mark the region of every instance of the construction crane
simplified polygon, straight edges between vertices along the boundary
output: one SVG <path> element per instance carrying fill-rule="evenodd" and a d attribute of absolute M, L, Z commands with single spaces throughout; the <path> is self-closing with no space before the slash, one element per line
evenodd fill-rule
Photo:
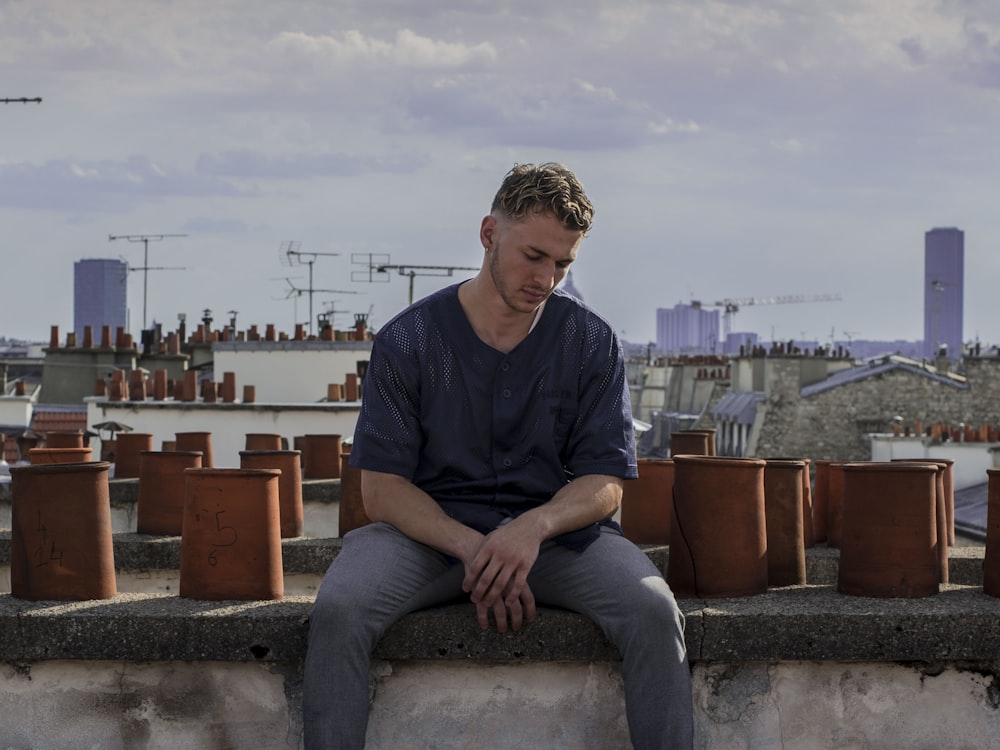
<path fill-rule="evenodd" d="M 781 304 L 794 304 L 819 302 L 840 301 L 841 297 L 836 293 L 831 294 L 805 295 L 786 295 L 767 297 L 728 298 L 715 302 L 714 306 L 723 308 L 723 331 L 724 337 L 731 333 L 733 318 L 740 307 L 760 305 Z"/>

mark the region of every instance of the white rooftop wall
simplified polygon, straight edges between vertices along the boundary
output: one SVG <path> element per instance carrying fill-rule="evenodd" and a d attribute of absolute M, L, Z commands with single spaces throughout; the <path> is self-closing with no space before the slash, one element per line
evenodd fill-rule
<path fill-rule="evenodd" d="M 872 461 L 889 461 L 897 459 L 953 459 L 954 489 L 960 490 L 987 482 L 987 469 L 994 468 L 997 454 L 996 450 L 997 444 L 986 442 L 954 442 L 935 444 L 923 436 L 897 437 L 890 434 L 871 434 Z"/>
<path fill-rule="evenodd" d="M 289 448 L 294 448 L 294 437 L 309 434 L 339 434 L 346 438 L 352 437 L 361 402 L 321 403 L 261 403 L 243 404 L 161 401 L 132 402 L 126 401 L 108 401 L 102 398 L 91 397 L 86 399 L 88 410 L 88 426 L 107 421 L 118 421 L 130 426 L 136 432 L 153 434 L 153 450 L 160 450 L 164 440 L 173 440 L 177 432 L 211 432 L 214 463 L 219 468 L 239 467 L 239 452 L 245 449 L 247 433 L 268 433 L 279 434 L 288 439 Z M 94 446 L 95 457 L 101 454 L 96 440 Z"/>
<path fill-rule="evenodd" d="M 213 378 L 220 383 L 224 372 L 236 373 L 237 397 L 242 395 L 242 385 L 255 385 L 257 403 L 315 403 L 326 398 L 328 384 L 345 382 L 347 373 L 357 373 L 357 361 L 370 359 L 371 342 L 278 341 L 274 342 L 226 342 L 213 345 Z"/>
<path fill-rule="evenodd" d="M 22 396 L 16 397 L 0 397 L 0 425 L 13 426 L 21 426 L 26 427 L 30 424 L 33 404 L 30 397 Z"/>

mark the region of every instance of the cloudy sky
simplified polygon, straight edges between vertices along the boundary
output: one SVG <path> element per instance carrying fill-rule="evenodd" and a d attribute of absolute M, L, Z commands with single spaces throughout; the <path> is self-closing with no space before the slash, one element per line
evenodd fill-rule
<path fill-rule="evenodd" d="M 966 231 L 965 338 L 1000 344 L 1000 317 L 993 313 L 1000 267 L 1000 6 L 993 0 L 506 0 L 0 0 L 0 97 L 43 97 L 42 104 L 0 104 L 0 334 L 47 341 L 50 325 L 72 329 L 73 262 L 81 258 L 125 258 L 135 269 L 143 266 L 143 244 L 108 240 L 109 235 L 183 234 L 150 244 L 148 276 L 147 315 L 172 330 L 180 312 L 195 320 L 208 307 L 218 322 L 237 310 L 239 328 L 274 323 L 283 331 L 308 318 L 309 265 L 281 263 L 313 259 L 314 314 L 332 308 L 337 326 L 349 327 L 353 313 L 370 311 L 376 327 L 408 302 L 409 280 L 396 274 L 368 283 L 369 256 L 397 265 L 479 266 L 478 226 L 504 173 L 516 162 L 561 160 L 579 174 L 598 210 L 573 272 L 577 289 L 631 342 L 655 339 L 655 309 L 693 301 L 840 294 L 841 301 L 743 306 L 734 327 L 777 338 L 922 338 L 923 234 L 934 226 L 957 226 Z M 131 329 L 138 332 L 143 310 L 143 272 L 129 273 Z M 448 279 L 416 276 L 415 295 L 430 292 Z"/>

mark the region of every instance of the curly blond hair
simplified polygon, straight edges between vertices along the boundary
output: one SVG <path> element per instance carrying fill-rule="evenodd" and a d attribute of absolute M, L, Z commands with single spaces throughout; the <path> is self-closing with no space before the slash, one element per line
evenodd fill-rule
<path fill-rule="evenodd" d="M 533 214 L 548 214 L 554 216 L 568 229 L 578 230 L 585 234 L 589 231 L 593 218 L 594 208 L 576 176 L 565 166 L 552 162 L 538 164 L 517 164 L 507 173 L 492 203 L 491 212 L 494 216 L 515 220 L 523 219 Z"/>

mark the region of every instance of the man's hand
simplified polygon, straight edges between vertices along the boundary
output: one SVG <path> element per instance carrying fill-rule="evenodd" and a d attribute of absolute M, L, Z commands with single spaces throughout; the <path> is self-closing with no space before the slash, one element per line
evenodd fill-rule
<path fill-rule="evenodd" d="M 530 530 L 531 524 L 521 517 L 499 527 L 486 536 L 471 561 L 466 561 L 466 575 L 462 586 L 476 606 L 478 623 L 483 630 L 489 628 L 489 614 L 492 609 L 498 632 L 506 632 L 509 623 L 512 630 L 519 631 L 524 621 L 533 622 L 536 617 L 535 601 L 527 581 L 527 576 L 538 556 L 540 541 Z"/>

